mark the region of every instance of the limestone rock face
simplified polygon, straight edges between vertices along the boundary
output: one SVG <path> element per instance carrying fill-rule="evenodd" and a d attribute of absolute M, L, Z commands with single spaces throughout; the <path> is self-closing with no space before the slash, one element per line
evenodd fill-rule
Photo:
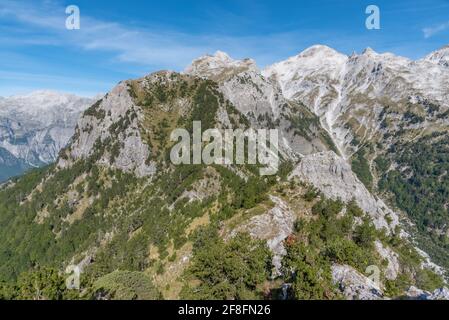
<path fill-rule="evenodd" d="M 382 258 L 387 260 L 388 264 L 385 270 L 385 277 L 390 280 L 395 280 L 397 277 L 400 271 L 400 267 L 398 257 L 399 259 L 398 254 L 393 251 L 389 248 L 384 246 L 378 239 L 375 243 L 375 246 L 377 251 Z"/>
<path fill-rule="evenodd" d="M 405 294 L 408 298 L 418 300 L 426 300 L 430 293 L 429 293 L 414 286 L 411 286 L 406 292 Z"/>
<path fill-rule="evenodd" d="M 132 173 L 139 177 L 150 176 L 155 173 L 156 168 L 154 163 L 148 161 L 150 157 L 150 151 L 148 145 L 143 142 L 139 128 L 139 123 L 142 119 L 143 115 L 139 107 L 135 105 L 129 93 L 128 82 L 121 82 L 114 89 L 85 112 L 83 116 L 79 119 L 74 138 L 66 152 L 66 156 L 59 159 L 58 166 L 63 168 L 68 166 L 76 160 L 88 158 L 97 152 L 100 152 L 98 163 Z M 117 154 L 113 154 L 112 149 L 102 150 L 103 145 L 110 146 L 114 149 Z"/>
<path fill-rule="evenodd" d="M 318 118 L 304 106 L 286 99 L 278 83 L 263 76 L 253 60 L 249 59 L 239 60 L 234 60 L 224 53 L 218 51 L 215 55 L 202 57 L 193 61 L 191 65 L 184 70 L 186 74 L 217 81 L 221 92 L 247 119 L 253 128 L 279 129 L 279 144 L 281 153 L 287 158 L 296 159 L 302 155 L 326 150 L 330 147 L 329 143 L 330 139 L 327 134 L 320 126 Z"/>
<path fill-rule="evenodd" d="M 291 174 L 290 179 L 297 177 L 310 183 L 321 191 L 327 197 L 333 199 L 340 199 L 346 203 L 354 199 L 360 208 L 368 214 L 372 219 L 377 229 L 385 228 L 391 231 L 399 222 L 398 216 L 390 209 L 386 205 L 383 201 L 374 197 L 352 171 L 350 165 L 342 158 L 338 156 L 330 150 L 329 152 L 323 152 L 305 156 Z"/>
<path fill-rule="evenodd" d="M 422 300 L 449 300 L 449 289 L 446 287 L 441 288 L 437 289 L 432 292 L 425 291 L 417 288 L 413 286 L 412 286 L 406 291 L 406 296 L 411 299 Z"/>
<path fill-rule="evenodd" d="M 430 295 L 428 299 L 431 300 L 449 300 L 449 289 L 446 287 L 442 287 L 444 288 L 437 289 Z"/>
<path fill-rule="evenodd" d="M 217 51 L 214 55 L 207 55 L 194 60 L 191 65 L 186 68 L 184 72 L 189 75 L 201 77 L 219 82 L 241 72 L 249 70 L 258 70 L 255 61 L 251 59 L 235 60 L 225 53 L 221 51 Z"/>
<path fill-rule="evenodd" d="M 273 263 L 276 272 L 275 276 L 280 275 L 281 261 L 286 252 L 283 242 L 293 231 L 295 219 L 294 213 L 282 199 L 274 196 L 270 196 L 270 200 L 274 202 L 275 206 L 266 213 L 251 218 L 249 222 L 233 231 L 234 234 L 240 231 L 247 231 L 252 237 L 264 240 L 266 240 L 269 248 L 273 254 Z"/>

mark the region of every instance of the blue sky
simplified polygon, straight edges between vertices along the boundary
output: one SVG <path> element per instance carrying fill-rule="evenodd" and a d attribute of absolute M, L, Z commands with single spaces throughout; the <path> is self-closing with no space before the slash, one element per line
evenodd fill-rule
<path fill-rule="evenodd" d="M 379 52 L 387 51 L 414 59 L 420 58 L 429 52 L 449 43 L 449 0 L 326 0 L 303 1 L 257 0 L 164 0 L 160 1 L 144 0 L 109 1 L 103 0 L 0 0 L 0 96 L 20 94 L 39 89 L 53 89 L 88 96 L 108 91 L 120 80 L 139 77 L 159 69 L 183 70 L 195 57 L 221 50 L 236 58 L 253 57 L 260 67 L 285 59 L 300 52 L 313 44 L 326 44 L 344 53 L 360 52 L 368 46 Z M 65 7 L 72 4 L 79 6 L 81 13 L 81 30 L 67 30 L 65 26 Z M 371 4 L 378 5 L 381 13 L 381 30 L 367 30 L 365 26 L 365 8 Z"/>

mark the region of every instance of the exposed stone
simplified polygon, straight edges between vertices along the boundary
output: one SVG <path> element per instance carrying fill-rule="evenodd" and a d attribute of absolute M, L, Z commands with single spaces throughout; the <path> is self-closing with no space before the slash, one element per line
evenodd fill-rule
<path fill-rule="evenodd" d="M 225 53 L 218 50 L 214 55 L 207 55 L 194 60 L 191 65 L 186 68 L 185 73 L 191 75 L 209 79 L 219 82 L 241 72 L 249 70 L 257 70 L 257 67 L 253 59 L 238 60 L 234 60 Z"/>
<path fill-rule="evenodd" d="M 277 128 L 279 132 L 279 150 L 283 156 L 296 160 L 299 156 L 325 150 L 329 147 L 324 136 L 327 135 L 324 130 L 320 128 L 318 118 L 304 106 L 287 100 L 282 93 L 280 86 L 262 75 L 252 59 L 235 60 L 223 53 L 219 52 L 212 56 L 207 56 L 196 59 L 184 72 L 188 74 L 217 81 L 221 92 L 247 119 L 253 128 Z M 301 120 L 307 125 L 299 130 L 295 127 Z M 225 118 L 220 114 L 220 118 Z"/>
<path fill-rule="evenodd" d="M 406 296 L 411 299 L 422 300 L 449 300 L 449 289 L 446 287 L 441 288 L 437 289 L 432 292 L 425 291 L 417 288 L 413 286 L 412 286 L 406 291 Z"/>
<path fill-rule="evenodd" d="M 398 254 L 394 252 L 394 251 L 387 247 L 384 247 L 382 243 L 378 240 L 375 243 L 375 247 L 380 256 L 388 261 L 388 265 L 384 271 L 385 273 L 385 277 L 390 280 L 395 280 L 397 277 L 400 271 L 400 267 L 398 258 Z"/>
<path fill-rule="evenodd" d="M 87 158 L 93 154 L 99 151 L 96 145 L 99 141 L 104 142 L 109 139 L 109 145 L 119 144 L 119 153 L 114 157 L 107 152 L 103 153 L 98 161 L 103 166 L 108 166 L 132 173 L 139 177 L 150 176 L 156 172 L 156 166 L 154 162 L 150 161 L 150 151 L 148 145 L 143 142 L 139 128 L 139 122 L 143 117 L 141 110 L 134 103 L 128 91 L 129 89 L 127 82 L 121 82 L 107 95 L 103 99 L 99 101 L 95 111 L 96 115 L 85 114 L 79 120 L 74 139 L 71 144 L 68 152 L 69 159 L 60 158 L 58 162 L 58 166 L 63 168 L 71 165 L 74 161 Z M 111 126 L 120 122 L 125 118 L 129 118 L 129 124 L 120 132 L 116 136 L 112 136 L 110 130 Z M 135 114 L 135 118 L 130 116 Z"/>
<path fill-rule="evenodd" d="M 444 288 L 437 289 L 427 298 L 430 300 L 449 300 L 449 289 L 446 287 L 442 287 Z"/>
<path fill-rule="evenodd" d="M 332 151 L 328 151 L 305 156 L 291 174 L 290 179 L 297 177 L 312 184 L 322 192 L 327 197 L 333 199 L 339 199 L 344 202 L 348 202 L 354 199 L 359 207 L 371 217 L 375 226 L 379 229 L 384 228 L 388 231 L 392 231 L 399 222 L 398 216 L 390 209 L 386 205 L 383 201 L 374 197 L 352 171 L 350 165 L 342 158 L 338 156 Z M 390 223 L 386 221 L 390 219 Z"/>
<path fill-rule="evenodd" d="M 267 244 L 273 254 L 273 264 L 275 268 L 275 272 L 274 276 L 280 275 L 281 261 L 286 252 L 283 242 L 293 231 L 295 215 L 283 200 L 274 196 L 270 196 L 271 201 L 275 203 L 274 207 L 264 214 L 252 217 L 249 222 L 233 231 L 233 235 L 240 231 L 247 231 L 253 237 L 267 241 Z"/>
<path fill-rule="evenodd" d="M 405 294 L 409 299 L 422 300 L 426 300 L 430 293 L 423 290 L 419 289 L 414 286 L 411 286 L 405 293 Z"/>

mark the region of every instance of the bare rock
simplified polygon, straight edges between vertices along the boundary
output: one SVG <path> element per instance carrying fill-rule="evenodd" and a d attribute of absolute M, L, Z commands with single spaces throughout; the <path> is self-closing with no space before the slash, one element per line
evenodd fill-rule
<path fill-rule="evenodd" d="M 449 289 L 446 287 L 442 287 L 444 288 L 437 289 L 427 298 L 430 300 L 449 300 Z"/>
<path fill-rule="evenodd" d="M 348 202 L 354 199 L 359 207 L 371 217 L 377 229 L 385 228 L 388 231 L 392 231 L 399 222 L 398 216 L 390 209 L 386 205 L 383 201 L 374 197 L 352 171 L 350 165 L 342 158 L 338 156 L 332 151 L 322 152 L 305 156 L 291 174 L 290 179 L 297 177 L 312 184 L 322 192 L 327 197 L 333 199 L 339 199 L 344 202 Z"/>
<path fill-rule="evenodd" d="M 411 286 L 405 293 L 406 297 L 410 299 L 421 300 L 427 300 L 430 294 L 429 292 L 422 290 L 414 286 Z"/>
<path fill-rule="evenodd" d="M 388 264 L 385 270 L 385 277 L 390 280 L 395 280 L 397 277 L 400 271 L 400 267 L 398 257 L 399 259 L 398 254 L 394 252 L 394 251 L 387 247 L 384 247 L 382 243 L 378 240 L 375 243 L 375 247 L 380 256 L 388 261 Z"/>
<path fill-rule="evenodd" d="M 121 82 L 108 94 L 80 118 L 75 133 L 75 137 L 71 143 L 67 152 L 66 157 L 60 157 L 58 163 L 58 167 L 64 168 L 69 166 L 75 161 L 87 158 L 100 150 L 98 143 L 103 143 L 115 147 L 118 151 L 117 155 L 112 155 L 110 151 L 105 151 L 100 156 L 98 163 L 134 174 L 139 177 L 150 176 L 156 172 L 156 167 L 154 162 L 148 161 L 150 157 L 150 150 L 147 144 L 143 141 L 139 127 L 139 123 L 142 119 L 143 115 L 139 107 L 135 105 L 132 98 L 129 93 L 128 82 Z M 113 126 L 120 127 L 112 130 Z"/>
<path fill-rule="evenodd" d="M 283 242 L 293 231 L 295 215 L 283 200 L 274 196 L 270 196 L 270 199 L 275 203 L 274 207 L 264 214 L 252 217 L 248 223 L 233 231 L 234 234 L 240 231 L 247 231 L 252 237 L 268 241 L 267 244 L 273 254 L 273 264 L 275 268 L 275 272 L 274 276 L 280 275 L 282 257 L 286 254 L 286 251 Z"/>

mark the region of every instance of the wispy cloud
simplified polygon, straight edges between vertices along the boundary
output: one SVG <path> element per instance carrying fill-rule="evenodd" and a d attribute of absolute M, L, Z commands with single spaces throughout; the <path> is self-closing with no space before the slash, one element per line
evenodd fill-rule
<path fill-rule="evenodd" d="M 432 27 L 427 27 L 422 30 L 426 39 L 431 37 L 438 33 L 442 32 L 449 29 L 449 21 L 446 22 Z"/>
<path fill-rule="evenodd" d="M 53 45 L 77 47 L 87 51 L 103 51 L 111 54 L 112 62 L 127 63 L 157 68 L 172 68 L 180 71 L 195 58 L 208 53 L 212 53 L 219 49 L 226 51 L 239 58 L 252 56 L 261 66 L 271 63 L 283 53 L 291 51 L 306 45 L 313 37 L 317 38 L 317 34 L 313 32 L 288 32 L 272 34 L 265 34 L 261 36 L 229 36 L 210 34 L 190 34 L 164 29 L 145 29 L 96 19 L 84 14 L 81 7 L 81 30 L 65 30 L 65 9 L 60 3 L 51 0 L 32 4 L 7 0 L 3 0 L 0 4 L 0 17 L 7 17 L 18 22 L 17 30 L 21 37 L 7 36 L 2 36 L 3 44 L 42 45 Z"/>
<path fill-rule="evenodd" d="M 53 1 L 31 5 L 7 0 L 0 3 L 0 17 L 7 17 L 21 23 L 17 31 L 21 33 L 21 38 L 2 36 L 4 43 L 30 45 L 28 44 L 43 45 L 66 45 L 92 51 L 103 51 L 112 53 L 116 62 L 124 62 L 150 66 L 171 66 L 175 68 L 182 68 L 194 58 L 200 55 L 214 51 L 214 47 L 226 43 L 231 44 L 227 39 L 198 35 L 194 36 L 177 32 L 172 32 L 164 30 L 156 30 L 152 31 L 136 28 L 130 28 L 124 25 L 100 20 L 81 14 L 81 30 L 65 30 L 65 23 L 66 16 L 62 7 Z M 33 31 L 39 29 L 40 33 L 31 32 L 27 33 L 23 31 L 24 26 L 34 27 Z"/>
<path fill-rule="evenodd" d="M 226 51 L 236 58 L 253 57 L 261 67 L 276 61 L 279 57 L 285 57 L 312 41 L 312 32 L 306 36 L 293 32 L 289 32 L 258 36 L 231 36 L 222 34 L 202 33 L 186 33 L 156 26 L 151 28 L 112 22 L 97 19 L 84 13 L 81 6 L 81 30 L 66 30 L 65 25 L 66 16 L 64 7 L 59 0 L 50 0 L 31 2 L 0 0 L 0 20 L 6 21 L 0 25 L 0 60 L 9 63 L 0 63 L 0 95 L 6 95 L 44 88 L 52 88 L 58 90 L 67 90 L 79 94 L 91 94 L 90 90 L 106 92 L 117 81 L 127 76 L 138 77 L 155 70 L 166 69 L 181 71 L 197 57 L 220 50 Z M 41 57 L 41 52 L 48 52 L 37 48 L 49 46 L 77 53 L 81 50 L 86 52 L 86 57 L 91 57 L 100 62 L 98 72 L 91 72 L 87 69 L 77 70 L 68 68 L 61 70 L 61 60 L 54 67 L 51 60 Z"/>
<path fill-rule="evenodd" d="M 120 24 L 103 21 L 81 14 L 81 30 L 65 30 L 65 16 L 64 7 L 54 1 L 47 1 L 32 5 L 13 1 L 5 0 L 0 5 L 0 17 L 6 17 L 14 20 L 20 24 L 16 31 L 21 33 L 21 38 L 9 37 L 4 37 L 8 43 L 28 45 L 33 44 L 43 44 L 66 45 L 74 47 L 79 47 L 86 50 L 101 50 L 115 53 L 117 61 L 137 63 L 144 65 L 163 65 L 175 61 L 174 57 L 179 57 L 180 53 L 186 56 L 191 56 L 203 51 L 207 51 L 209 48 L 198 45 L 198 41 L 193 41 L 185 34 L 169 34 L 161 32 L 154 33 L 144 30 L 132 29 Z M 33 27 L 29 32 L 23 32 L 24 26 Z M 47 42 L 50 37 L 52 42 Z M 39 33 L 34 32 L 39 29 Z"/>

